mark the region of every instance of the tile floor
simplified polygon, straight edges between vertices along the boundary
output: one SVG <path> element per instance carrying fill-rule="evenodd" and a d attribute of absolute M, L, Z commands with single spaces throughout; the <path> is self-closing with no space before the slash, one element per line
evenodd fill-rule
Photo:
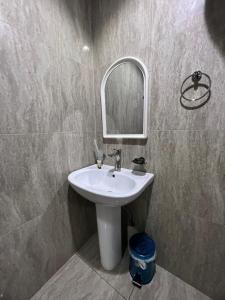
<path fill-rule="evenodd" d="M 97 235 L 94 235 L 53 277 L 32 297 L 32 300 L 107 300 L 140 300 L 211 300 L 206 296 L 167 271 L 158 266 L 156 274 L 151 284 L 145 286 L 140 289 L 136 288 L 131 284 L 128 272 L 128 253 L 126 252 L 120 265 L 112 272 L 107 272 L 101 267 L 99 253 Z"/>

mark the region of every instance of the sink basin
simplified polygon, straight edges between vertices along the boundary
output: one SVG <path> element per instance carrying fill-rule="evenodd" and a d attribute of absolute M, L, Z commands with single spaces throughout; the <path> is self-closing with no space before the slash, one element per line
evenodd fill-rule
<path fill-rule="evenodd" d="M 125 205 L 136 199 L 153 180 L 154 176 L 153 174 L 134 171 L 122 168 L 120 172 L 114 170 L 112 166 L 105 165 L 99 170 L 96 165 L 92 165 L 73 172 L 68 176 L 68 180 L 73 189 L 85 198 L 95 203 L 96 207 L 97 220 L 101 263 L 106 270 L 112 270 L 120 261 L 122 256 L 121 245 L 121 206 Z"/>
<path fill-rule="evenodd" d="M 149 173 L 135 172 L 135 173 L 131 170 L 122 168 L 120 172 L 116 172 L 112 166 L 104 165 L 101 169 L 97 169 L 96 165 L 93 165 L 73 172 L 69 175 L 68 179 L 72 187 L 80 194 L 87 199 L 95 203 L 103 204 L 107 206 L 121 206 L 125 205 L 129 203 L 138 197 L 146 187 L 153 181 L 154 175 Z"/>

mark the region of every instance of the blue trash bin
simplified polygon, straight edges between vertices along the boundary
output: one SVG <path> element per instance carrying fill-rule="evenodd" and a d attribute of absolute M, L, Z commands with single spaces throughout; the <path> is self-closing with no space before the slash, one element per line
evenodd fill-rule
<path fill-rule="evenodd" d="M 156 249 L 154 241 L 145 233 L 137 233 L 130 238 L 129 245 L 129 250 L 130 258 L 129 269 L 133 284 L 140 288 L 143 285 L 148 284 L 152 280 L 155 273 L 156 267 L 155 261 L 156 257 Z"/>

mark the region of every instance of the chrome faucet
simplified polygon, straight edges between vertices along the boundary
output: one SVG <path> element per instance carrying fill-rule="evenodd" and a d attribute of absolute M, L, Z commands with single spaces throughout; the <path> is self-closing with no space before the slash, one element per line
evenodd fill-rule
<path fill-rule="evenodd" d="M 107 155 L 110 157 L 114 158 L 114 163 L 115 165 L 114 170 L 117 171 L 121 171 L 121 149 L 113 149 L 113 153 Z"/>

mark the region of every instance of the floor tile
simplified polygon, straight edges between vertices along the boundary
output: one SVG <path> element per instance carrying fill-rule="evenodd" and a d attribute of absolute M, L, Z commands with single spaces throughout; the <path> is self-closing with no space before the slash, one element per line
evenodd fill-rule
<path fill-rule="evenodd" d="M 87 265 L 80 257 L 75 254 L 37 293 L 30 300 L 106 300 L 122 300 L 123 298 L 109 285 L 102 279 L 98 276 L 96 272 Z"/>
<path fill-rule="evenodd" d="M 183 281 L 159 266 L 157 266 L 156 274 L 151 283 L 139 289 L 134 287 L 131 283 L 128 271 L 128 253 L 126 252 L 119 266 L 111 272 L 104 271 L 101 265 L 100 261 L 97 235 L 93 235 L 88 241 L 49 281 L 35 294 L 31 300 L 125 300 L 183 300 L 211 300 L 211 299 Z"/>
<path fill-rule="evenodd" d="M 123 258 L 121 262 L 113 271 L 109 272 L 110 271 L 105 271 L 101 265 L 100 259 L 98 239 L 98 235 L 93 235 L 89 240 L 78 252 L 78 255 L 92 268 L 106 281 L 125 298 L 128 299 L 133 289 L 133 286 L 130 280 L 129 273 L 128 268 L 129 270 L 129 256 L 128 251 L 126 251 Z"/>
<path fill-rule="evenodd" d="M 155 275 L 151 283 L 147 285 L 142 287 L 141 289 L 135 288 L 134 289 L 130 298 L 130 300 L 140 300 L 138 299 L 145 300 L 210 300 L 210 298 L 200 292 L 191 286 L 187 284 L 175 276 L 158 266 L 157 265 L 157 270 Z"/>

